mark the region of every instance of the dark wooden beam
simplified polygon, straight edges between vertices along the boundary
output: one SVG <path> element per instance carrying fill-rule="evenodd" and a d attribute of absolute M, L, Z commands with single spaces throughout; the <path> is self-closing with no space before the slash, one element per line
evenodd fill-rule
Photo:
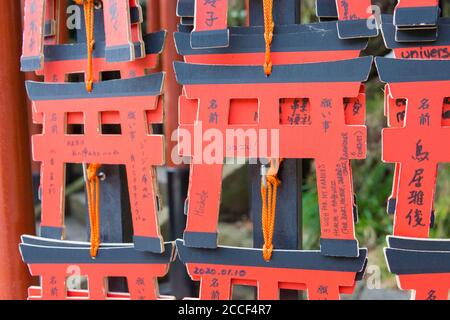
<path fill-rule="evenodd" d="M 282 184 L 278 192 L 278 196 L 276 217 L 276 221 L 273 244 L 275 249 L 301 249 L 302 237 L 302 202 L 301 197 L 302 175 L 302 160 L 288 159 L 283 162 L 279 174 Z M 254 247 L 261 248 L 264 243 L 262 232 L 261 192 L 261 171 L 259 165 L 252 165 L 250 170 L 252 197 L 251 204 L 251 212 L 254 228 L 253 235 Z M 276 25 L 295 24 L 300 23 L 300 0 L 278 0 L 274 2 L 274 19 Z M 250 25 L 263 25 L 263 12 L 262 0 L 250 0 Z M 287 300 L 294 300 L 299 298 L 298 293 L 287 292 L 282 290 L 281 294 L 281 298 Z"/>

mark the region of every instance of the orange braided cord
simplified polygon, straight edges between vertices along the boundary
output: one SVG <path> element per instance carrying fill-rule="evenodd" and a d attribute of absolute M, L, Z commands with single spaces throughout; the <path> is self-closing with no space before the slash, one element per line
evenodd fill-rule
<path fill-rule="evenodd" d="M 271 48 L 273 37 L 274 26 L 273 15 L 273 0 L 263 0 L 264 20 L 264 25 L 265 31 L 264 35 L 265 43 L 265 53 L 264 72 L 268 77 L 272 72 Z"/>
<path fill-rule="evenodd" d="M 91 257 L 94 258 L 97 256 L 98 249 L 100 245 L 100 218 L 99 183 L 99 179 L 97 174 L 98 170 L 101 166 L 100 164 L 90 164 L 87 169 L 87 173 L 86 186 L 88 205 L 90 225 Z"/>
<path fill-rule="evenodd" d="M 87 64 L 86 86 L 87 91 L 91 93 L 92 89 L 94 80 L 93 71 L 93 53 L 95 41 L 94 38 L 94 18 L 95 0 L 74 0 L 76 4 L 80 5 L 84 5 L 85 24 L 86 32 L 87 54 L 88 63 Z"/>
<path fill-rule="evenodd" d="M 277 192 L 278 188 L 281 184 L 281 183 L 276 174 L 271 174 L 264 177 L 266 184 L 262 183 L 261 187 L 262 205 L 262 228 L 264 240 L 263 252 L 263 256 L 264 260 L 268 262 L 271 259 L 273 250 L 273 238 L 275 226 L 276 207 L 277 201 Z"/>

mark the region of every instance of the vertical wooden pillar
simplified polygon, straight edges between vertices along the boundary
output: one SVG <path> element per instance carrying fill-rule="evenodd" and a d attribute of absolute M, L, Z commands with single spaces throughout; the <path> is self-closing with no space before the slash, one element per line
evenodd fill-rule
<path fill-rule="evenodd" d="M 178 100 L 182 90 L 181 86 L 177 83 L 173 67 L 173 61 L 182 60 L 181 56 L 177 54 L 173 35 L 177 28 L 180 19 L 176 15 L 177 0 L 147 0 L 147 19 L 159 19 L 159 28 L 167 30 L 168 33 L 164 50 L 162 54 L 161 67 L 162 71 L 166 72 L 164 98 L 164 107 L 165 111 L 164 130 L 166 141 L 166 157 L 169 213 L 170 229 L 170 240 L 181 238 L 186 224 L 186 217 L 184 213 L 184 204 L 187 194 L 189 179 L 189 169 L 185 166 L 178 166 L 173 163 L 171 156 L 172 151 L 177 142 L 171 140 L 172 133 L 178 128 Z M 171 264 L 169 275 L 171 292 L 177 299 L 193 296 L 193 284 L 187 275 L 185 266 L 178 259 Z M 155 21 L 151 21 L 147 28 L 154 28 Z M 151 29 L 148 31 L 155 31 L 155 29 Z"/>
<path fill-rule="evenodd" d="M 34 213 L 32 191 L 30 161 L 30 150 L 27 113 L 26 96 L 24 88 L 24 76 L 20 71 L 20 61 L 22 33 L 21 20 L 21 1 L 0 1 L 0 34 L 2 41 L 0 48 L 0 81 L 2 87 L 0 93 L 0 225 L 2 229 L 0 233 L 0 259 L 1 263 L 0 272 L 0 299 L 23 299 L 27 297 L 27 288 L 31 283 L 31 278 L 26 267 L 19 254 L 18 246 L 21 234 L 34 234 Z"/>
<path fill-rule="evenodd" d="M 274 3 L 274 7 L 273 12 L 274 20 L 276 25 L 286 25 L 291 24 L 300 23 L 300 0 L 275 0 Z M 263 8 L 262 0 L 249 0 L 249 10 L 250 25 L 264 25 Z"/>
<path fill-rule="evenodd" d="M 160 30 L 160 13 L 159 15 L 160 9 L 160 0 L 147 0 L 146 9 L 146 22 L 147 32 L 155 32 Z"/>
<path fill-rule="evenodd" d="M 98 173 L 105 178 L 100 183 L 100 220 L 101 224 L 100 233 L 100 239 L 102 243 L 128 243 L 132 242 L 133 228 L 132 230 L 131 210 L 129 196 L 126 168 L 122 165 L 103 165 Z M 127 281 L 125 278 L 108 279 L 108 289 L 112 292 L 128 292 Z M 96 27 L 99 31 L 103 23 L 103 15 L 99 11 L 96 15 Z M 109 128 L 103 132 L 109 134 L 120 134 L 119 128 Z M 101 81 L 113 80 L 118 79 L 118 75 L 112 74 L 109 76 L 103 76 Z M 90 241 L 90 235 L 89 212 L 86 216 L 86 223 L 88 227 L 87 234 L 87 241 Z M 80 32 L 83 36 L 85 33 L 84 24 Z"/>
<path fill-rule="evenodd" d="M 278 197 L 276 213 L 276 221 L 273 244 L 275 249 L 290 249 L 292 250 L 301 249 L 302 235 L 302 202 L 301 197 L 302 175 L 302 160 L 292 159 L 288 159 L 283 162 L 279 175 L 282 184 L 278 191 Z M 255 248 L 262 248 L 264 243 L 262 231 L 261 192 L 261 175 L 260 166 L 252 166 L 250 169 L 252 197 L 251 210 L 251 214 L 254 226 L 253 237 Z M 282 24 L 295 24 L 300 22 L 300 0 L 279 0 L 279 2 L 275 2 L 274 13 L 275 23 L 279 25 Z M 250 10 L 249 14 L 250 20 L 250 25 L 263 25 L 263 18 L 262 1 L 258 0 L 250 0 L 249 5 Z M 298 294 L 282 291 L 280 297 L 286 300 L 293 300 L 298 299 Z"/>
<path fill-rule="evenodd" d="M 182 61 L 182 57 L 177 54 L 173 35 L 177 30 L 177 26 L 179 19 L 176 15 L 176 11 L 177 1 L 173 0 L 160 0 L 159 6 L 160 28 L 167 30 L 168 33 L 164 50 L 162 54 L 162 70 L 166 72 L 164 98 L 165 120 L 164 124 L 165 128 L 166 142 L 166 165 L 169 167 L 176 167 L 171 158 L 171 152 L 177 141 L 171 141 L 171 135 L 178 127 L 178 99 L 181 94 L 181 86 L 177 83 L 173 67 L 173 61 Z"/>

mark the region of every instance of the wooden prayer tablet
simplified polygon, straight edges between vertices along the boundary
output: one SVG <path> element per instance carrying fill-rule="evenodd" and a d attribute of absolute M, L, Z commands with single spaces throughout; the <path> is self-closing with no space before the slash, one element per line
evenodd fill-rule
<path fill-rule="evenodd" d="M 275 300 L 280 299 L 280 289 L 306 291 L 309 300 L 338 300 L 341 293 L 352 294 L 357 280 L 362 278 L 367 260 L 367 249 L 360 249 L 358 258 L 345 258 L 327 257 L 316 251 L 275 250 L 271 259 L 268 263 L 263 259 L 262 250 L 258 249 L 228 247 L 220 246 L 214 250 L 186 247 L 182 240 L 177 240 L 177 248 L 180 259 L 186 264 L 189 274 L 193 280 L 200 282 L 200 300 L 227 300 L 231 299 L 233 285 L 244 285 L 257 287 L 258 293 L 257 300 Z"/>
<path fill-rule="evenodd" d="M 354 199 L 349 159 L 361 159 L 365 157 L 366 128 L 362 125 L 346 126 L 343 98 L 356 97 L 360 94 L 361 84 L 367 78 L 372 62 L 371 56 L 357 59 L 332 62 L 274 66 L 271 76 L 266 78 L 260 66 L 221 66 L 174 63 L 178 82 L 183 85 L 186 98 L 199 101 L 197 122 L 193 125 L 180 126 L 181 129 L 203 132 L 211 127 L 224 133 L 227 128 L 244 129 L 252 128 L 258 131 L 276 129 L 279 134 L 280 147 L 277 155 L 271 154 L 271 147 L 260 148 L 257 141 L 256 146 L 233 144 L 224 146 L 223 154 L 228 157 L 236 157 L 236 150 L 245 150 L 237 156 L 255 158 L 314 158 L 319 174 L 318 185 L 322 232 L 321 247 L 322 254 L 333 256 L 358 257 L 358 241 L 354 238 Z M 192 156 L 190 186 L 188 196 L 188 220 L 184 239 L 187 246 L 206 248 L 217 248 L 217 222 L 221 189 L 222 163 L 206 164 L 194 154 L 184 151 L 183 156 Z M 281 125 L 279 118 L 272 115 L 279 114 L 279 101 L 288 97 L 294 97 L 299 95 L 310 100 L 311 108 L 311 119 L 322 119 L 305 126 Z M 239 127 L 229 125 L 229 114 L 230 102 L 234 99 L 248 100 L 257 99 L 259 104 L 258 122 Z M 333 193 L 338 189 L 343 191 L 337 197 L 342 200 L 337 210 L 337 203 L 327 201 L 331 198 L 324 195 Z M 194 150 L 191 145 L 189 150 Z M 332 188 L 339 185 L 337 189 Z"/>
<path fill-rule="evenodd" d="M 371 0 L 336 0 L 338 19 L 337 26 L 340 39 L 362 38 L 374 37 L 378 36 L 378 27 L 375 12 L 373 12 Z"/>
<path fill-rule="evenodd" d="M 42 209 L 41 236 L 61 240 L 64 235 L 64 207 L 65 167 L 66 163 L 87 163 L 122 164 L 126 166 L 134 232 L 135 249 L 161 253 L 164 249 L 159 229 L 157 195 L 155 166 L 164 165 L 163 135 L 152 134 L 151 123 L 160 123 L 162 119 L 162 108 L 160 96 L 163 88 L 164 74 L 159 73 L 141 77 L 107 81 L 95 83 L 92 92 L 87 92 L 84 83 L 55 83 L 27 82 L 28 94 L 33 103 L 33 111 L 36 121 L 43 124 L 42 134 L 33 136 L 33 158 L 41 163 Z M 115 135 L 103 134 L 101 124 L 120 124 L 122 133 Z M 82 124 L 84 133 L 75 135 L 69 133 L 65 130 L 69 124 Z"/>
<path fill-rule="evenodd" d="M 394 180 L 394 189 L 393 196 L 395 200 L 390 211 L 395 212 L 394 229 L 394 235 L 410 237 L 427 238 L 432 223 L 434 196 L 438 163 L 450 162 L 450 153 L 439 144 L 447 142 L 446 135 L 450 133 L 448 126 L 442 126 L 444 102 L 449 95 L 448 88 L 450 79 L 447 71 L 450 67 L 450 61 L 403 60 L 380 58 L 376 58 L 376 64 L 381 80 L 388 84 L 390 100 L 406 99 L 407 103 L 403 125 L 383 129 L 382 137 L 383 149 L 383 161 L 400 164 Z M 392 108 L 393 104 L 388 104 Z"/>
<path fill-rule="evenodd" d="M 447 300 L 450 286 L 450 241 L 439 239 L 424 239 L 389 236 L 387 239 L 389 247 L 385 249 L 386 258 L 390 272 L 396 274 L 400 288 L 403 290 L 413 290 L 412 298 L 416 300 Z"/>
<path fill-rule="evenodd" d="M 157 254 L 135 250 L 133 244 L 102 244 L 99 249 L 97 257 L 92 259 L 90 253 L 90 243 L 51 240 L 23 235 L 20 250 L 23 260 L 27 264 L 32 275 L 40 277 L 40 285 L 30 287 L 28 293 L 28 300 L 121 300 L 125 299 L 140 300 L 168 299 L 170 297 L 161 297 L 159 293 L 157 279 L 165 276 L 168 272 L 170 264 L 175 259 L 175 247 L 173 243 L 165 243 L 165 254 Z M 128 293 L 109 292 L 107 281 L 109 277 L 123 277 L 127 279 L 128 287 Z M 87 277 L 88 290 L 67 290 L 67 281 L 70 276 Z"/>

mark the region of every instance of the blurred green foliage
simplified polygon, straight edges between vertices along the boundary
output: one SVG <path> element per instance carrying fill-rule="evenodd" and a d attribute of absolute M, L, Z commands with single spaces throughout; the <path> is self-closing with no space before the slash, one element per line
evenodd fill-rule
<path fill-rule="evenodd" d="M 241 26 L 245 25 L 247 16 L 247 14 L 245 6 L 245 1 L 243 0 L 229 0 L 229 4 L 230 10 L 228 17 L 228 24 L 232 26 Z"/>

